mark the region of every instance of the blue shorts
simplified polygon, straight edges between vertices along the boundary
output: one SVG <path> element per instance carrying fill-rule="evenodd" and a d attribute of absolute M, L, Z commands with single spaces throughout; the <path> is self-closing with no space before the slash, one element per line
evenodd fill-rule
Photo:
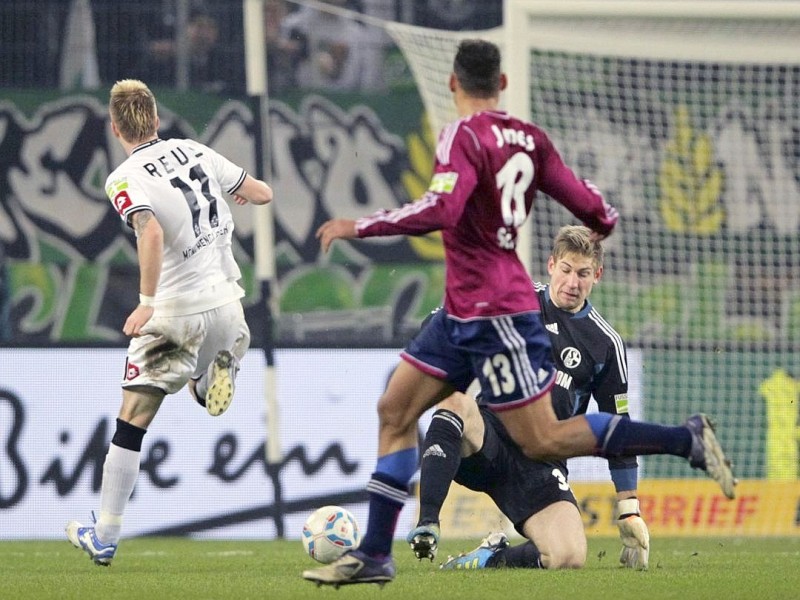
<path fill-rule="evenodd" d="M 516 315 L 461 321 L 449 317 L 443 308 L 432 315 L 419 332 L 409 343 L 400 356 L 423 372 L 447 381 L 457 389 L 464 391 L 476 377 L 480 381 L 481 401 L 495 412 L 519 407 L 537 400 L 549 391 L 555 380 L 556 370 L 552 360 L 550 341 L 539 312 L 529 312 Z"/>

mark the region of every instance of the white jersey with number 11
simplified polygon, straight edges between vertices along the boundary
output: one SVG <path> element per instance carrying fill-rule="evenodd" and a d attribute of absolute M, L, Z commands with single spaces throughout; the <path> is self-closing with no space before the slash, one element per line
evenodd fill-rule
<path fill-rule="evenodd" d="M 232 194 L 245 180 L 245 171 L 203 144 L 187 139 L 158 140 L 139 145 L 124 162 L 108 176 L 106 191 L 116 210 L 128 225 L 134 213 L 143 210 L 153 211 L 164 232 L 164 250 L 162 270 L 156 293 L 156 311 L 162 315 L 190 314 L 223 305 L 242 296 L 243 292 L 236 282 L 242 276 L 232 254 L 231 245 L 234 226 L 231 212 L 223 193 Z"/>

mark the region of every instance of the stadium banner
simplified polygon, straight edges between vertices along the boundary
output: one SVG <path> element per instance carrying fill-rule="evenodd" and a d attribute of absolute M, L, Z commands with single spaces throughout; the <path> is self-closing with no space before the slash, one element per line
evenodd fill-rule
<path fill-rule="evenodd" d="M 717 484 L 710 480 L 674 479 L 647 479 L 640 482 L 639 497 L 642 517 L 647 523 L 652 536 L 695 536 L 699 535 L 728 536 L 800 536 L 800 481 L 741 480 L 737 488 L 735 500 L 728 500 L 721 493 Z M 496 508 L 487 496 L 473 492 L 457 484 L 453 484 L 442 512 L 441 530 L 451 537 L 477 538 L 486 536 L 487 532 L 501 530 L 519 538 L 511 524 Z M 571 486 L 579 503 L 587 537 L 618 536 L 615 492 L 612 483 L 586 482 L 572 482 Z"/>
<path fill-rule="evenodd" d="M 306 516 L 319 506 L 335 503 L 349 508 L 366 527 L 366 485 L 375 465 L 377 449 L 377 401 L 398 359 L 398 350 L 343 351 L 327 350 L 281 350 L 277 352 L 282 459 L 275 465 L 265 461 L 266 410 L 263 398 L 263 354 L 253 349 L 243 359 L 234 402 L 226 413 L 214 419 L 184 391 L 167 397 L 144 439 L 140 475 L 125 517 L 124 535 L 185 535 L 208 538 L 298 539 Z M 120 384 L 125 362 L 124 349 L 1 349 L 0 354 L 0 539 L 61 538 L 68 519 L 90 521 L 90 511 L 99 509 L 99 496 L 105 453 L 115 429 L 115 420 L 121 400 Z M 416 516 L 416 503 L 410 502 L 401 517 L 397 535 L 405 535 Z"/>
<path fill-rule="evenodd" d="M 800 333 L 800 301 L 789 269 L 780 268 L 795 253 L 800 213 L 797 209 L 797 162 L 773 170 L 783 159 L 768 153 L 742 170 L 741 155 L 761 157 L 757 148 L 777 152 L 795 142 L 778 137 L 791 127 L 770 125 L 771 110 L 749 112 L 742 109 L 700 116 L 670 102 L 659 106 L 658 130 L 641 135 L 635 122 L 591 110 L 561 120 L 582 125 L 570 133 L 545 120 L 568 163 L 594 182 L 621 209 L 623 226 L 607 242 L 608 269 L 592 297 L 605 316 L 629 342 L 743 344 L 791 341 Z M 409 85 L 384 94 L 300 94 L 269 98 L 270 148 L 275 224 L 279 345 L 316 346 L 343 344 L 398 347 L 429 311 L 441 302 L 444 274 L 439 234 L 337 242 L 332 253 L 323 257 L 314 234 L 319 224 L 331 217 L 355 217 L 420 198 L 429 184 L 436 137 L 428 126 L 417 90 Z M 125 157 L 109 130 L 106 93 L 94 95 L 3 90 L 0 110 L 0 344 L 34 346 L 89 344 L 126 345 L 117 325 L 124 320 L 136 297 L 126 292 L 138 283 L 134 243 L 102 190 L 107 173 Z M 259 173 L 257 140 L 258 118 L 249 99 L 157 90 L 163 137 L 195 137 L 254 173 Z M 714 186 L 702 186 L 704 174 L 685 174 L 675 181 L 697 181 L 709 216 L 698 225 L 693 201 L 680 202 L 681 210 L 652 195 L 662 190 L 671 198 L 684 188 L 667 176 L 651 181 L 683 164 L 712 166 Z M 572 219 L 558 204 L 541 199 L 536 206 L 533 275 L 545 278 L 545 262 L 555 230 Z M 247 311 L 259 304 L 260 290 L 253 280 L 253 228 L 251 208 L 234 206 L 236 249 L 245 277 Z M 696 139 L 699 156 L 691 155 L 673 137 Z M 751 276 L 773 262 L 778 270 L 752 282 Z M 754 205 L 745 191 L 753 189 L 771 202 Z M 727 180 L 737 183 L 735 201 L 724 194 Z M 626 152 L 608 154 L 607 148 L 625 148 Z M 641 249 L 660 248 L 657 255 Z"/>
<path fill-rule="evenodd" d="M 736 475 L 743 479 L 762 479 L 792 481 L 800 479 L 800 454 L 798 450 L 800 414 L 800 353 L 788 349 L 718 350 L 684 348 L 680 349 L 649 349 L 644 352 L 643 402 L 645 419 L 656 423 L 677 424 L 683 422 L 691 412 L 704 411 L 716 422 L 720 439 L 733 462 Z M 639 459 L 646 477 L 667 479 L 686 476 L 685 464 L 670 456 L 646 456 Z"/>
<path fill-rule="evenodd" d="M 145 438 L 142 456 L 142 471 L 126 517 L 126 535 L 167 534 L 227 538 L 297 538 L 304 518 L 315 507 L 330 503 L 348 505 L 362 524 L 366 522 L 365 486 L 374 467 L 377 439 L 376 403 L 398 359 L 398 350 L 320 350 L 282 349 L 277 351 L 282 460 L 276 465 L 265 461 L 266 411 L 263 399 L 263 354 L 252 349 L 243 360 L 234 405 L 222 416 L 214 419 L 194 403 L 186 390 L 167 398 Z M 114 432 L 125 353 L 124 349 L 0 349 L 0 538 L 55 538 L 70 518 L 86 518 L 97 507 L 106 448 Z M 651 457 L 643 457 L 640 491 L 642 510 L 653 532 L 665 535 L 795 535 L 800 511 L 800 484 L 794 476 L 782 480 L 746 479 L 739 486 L 737 499 L 729 503 L 720 496 L 715 484 L 691 471 L 682 460 L 674 459 L 685 479 L 662 479 L 648 475 Z M 570 480 L 579 499 L 589 535 L 614 535 L 614 495 L 605 461 L 596 457 L 570 460 Z M 489 500 L 454 485 L 443 514 L 443 528 L 462 537 L 484 536 L 488 528 L 509 528 Z M 648 414 L 641 395 L 647 375 L 640 350 L 629 351 L 631 412 L 635 418 Z M 401 538 L 416 518 L 416 503 L 407 504 L 397 531 Z M 420 423 L 420 435 L 427 429 L 428 414 Z M 782 390 L 781 380 L 767 382 Z"/>

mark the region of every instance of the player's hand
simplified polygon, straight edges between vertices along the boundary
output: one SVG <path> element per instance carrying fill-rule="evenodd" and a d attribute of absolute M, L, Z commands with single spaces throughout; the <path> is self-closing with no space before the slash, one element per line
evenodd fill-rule
<path fill-rule="evenodd" d="M 647 571 L 649 563 L 649 531 L 645 522 L 639 514 L 639 503 L 637 499 L 631 498 L 618 501 L 618 512 L 620 516 L 617 523 L 620 531 L 620 536 L 623 546 L 620 556 L 620 563 L 626 567 Z"/>
<path fill-rule="evenodd" d="M 320 240 L 321 246 L 324 252 L 327 252 L 334 239 L 351 239 L 357 237 L 355 221 L 351 219 L 331 219 L 320 226 L 316 233 L 316 237 Z"/>
<path fill-rule="evenodd" d="M 128 336 L 133 337 L 138 337 L 141 333 L 142 329 L 152 317 L 155 309 L 151 306 L 146 306 L 139 304 L 129 316 L 126 321 L 123 328 L 123 333 Z"/>
<path fill-rule="evenodd" d="M 592 230 L 590 233 L 590 241 L 594 243 L 595 242 L 601 242 L 609 236 L 611 232 L 606 233 L 602 233 L 597 231 Z"/>

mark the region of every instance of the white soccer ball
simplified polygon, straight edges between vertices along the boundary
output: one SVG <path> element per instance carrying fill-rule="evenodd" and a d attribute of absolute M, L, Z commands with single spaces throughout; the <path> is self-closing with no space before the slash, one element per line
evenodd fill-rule
<path fill-rule="evenodd" d="M 303 545 L 308 555 L 319 562 L 326 564 L 330 563 L 342 556 L 346 551 L 356 549 L 361 541 L 359 529 L 356 519 L 348 510 L 338 506 L 329 505 L 319 508 L 308 517 L 303 527 L 302 534 Z"/>

